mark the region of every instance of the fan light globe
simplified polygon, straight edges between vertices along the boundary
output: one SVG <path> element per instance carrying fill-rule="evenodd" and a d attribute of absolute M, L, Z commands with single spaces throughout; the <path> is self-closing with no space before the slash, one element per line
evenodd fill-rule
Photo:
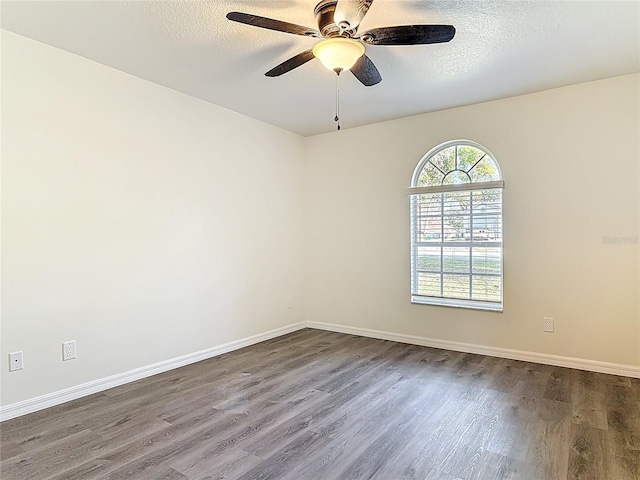
<path fill-rule="evenodd" d="M 349 70 L 361 56 L 365 53 L 365 49 L 364 45 L 357 41 L 351 39 L 340 37 L 336 37 L 323 40 L 319 42 L 313 47 L 312 51 L 315 57 L 319 58 L 324 66 L 331 71 Z"/>

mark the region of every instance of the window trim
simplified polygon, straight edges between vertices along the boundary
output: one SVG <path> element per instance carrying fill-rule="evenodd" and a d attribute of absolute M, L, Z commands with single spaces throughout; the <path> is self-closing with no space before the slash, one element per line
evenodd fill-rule
<path fill-rule="evenodd" d="M 502 239 L 500 243 L 500 301 L 490 301 L 428 296 L 413 293 L 413 286 L 415 245 L 414 240 L 414 208 L 412 196 L 423 194 L 431 194 L 447 192 L 472 191 L 494 189 L 504 190 L 504 182 L 499 164 L 492 152 L 482 145 L 472 141 L 462 139 L 449 141 L 438 145 L 425 154 L 417 165 L 412 175 L 411 186 L 407 190 L 410 207 L 410 249 L 411 253 L 410 264 L 411 275 L 410 290 L 412 304 L 472 309 L 502 313 L 504 308 L 504 196 L 500 195 L 500 215 L 502 226 Z M 421 187 L 417 186 L 420 175 L 427 162 L 439 152 L 448 148 L 458 146 L 469 146 L 477 148 L 490 156 L 497 169 L 500 180 L 485 182 L 473 182 L 445 185 L 436 185 Z"/>
<path fill-rule="evenodd" d="M 411 294 L 411 304 L 437 306 L 459 308 L 481 310 L 503 313 L 503 302 L 491 302 L 479 300 L 458 299 L 450 298 L 442 298 Z"/>

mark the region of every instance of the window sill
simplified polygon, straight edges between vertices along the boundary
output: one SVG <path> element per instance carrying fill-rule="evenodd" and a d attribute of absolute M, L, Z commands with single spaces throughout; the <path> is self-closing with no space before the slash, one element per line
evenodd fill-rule
<path fill-rule="evenodd" d="M 411 303 L 415 304 L 424 305 L 438 306 L 469 309 L 495 312 L 502 313 L 503 311 L 503 303 L 500 304 L 489 302 L 462 300 L 448 299 L 442 298 L 411 296 Z"/>

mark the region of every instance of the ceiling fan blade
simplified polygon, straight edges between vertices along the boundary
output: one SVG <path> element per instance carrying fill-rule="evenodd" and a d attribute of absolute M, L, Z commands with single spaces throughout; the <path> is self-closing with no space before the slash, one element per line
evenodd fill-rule
<path fill-rule="evenodd" d="M 311 28 L 269 18 L 238 12 L 231 12 L 226 15 L 226 18 L 232 21 L 258 27 L 282 32 L 305 36 L 316 37 L 320 37 L 320 33 L 316 30 Z"/>
<path fill-rule="evenodd" d="M 423 44 L 442 43 L 450 41 L 454 37 L 456 29 L 450 25 L 404 25 L 402 26 L 396 26 L 376 28 L 367 31 L 361 34 L 360 38 L 364 43 L 372 45 L 416 45 Z"/>
<path fill-rule="evenodd" d="M 372 86 L 381 82 L 382 78 L 377 68 L 368 56 L 364 53 L 358 60 L 350 70 L 357 79 L 365 86 Z"/>
<path fill-rule="evenodd" d="M 316 57 L 311 50 L 307 50 L 293 57 L 278 65 L 269 71 L 265 73 L 266 76 L 271 77 L 276 77 L 288 72 L 302 65 Z"/>
<path fill-rule="evenodd" d="M 343 30 L 356 29 L 363 19 L 374 0 L 338 0 L 335 8 L 334 17 L 334 22 Z"/>

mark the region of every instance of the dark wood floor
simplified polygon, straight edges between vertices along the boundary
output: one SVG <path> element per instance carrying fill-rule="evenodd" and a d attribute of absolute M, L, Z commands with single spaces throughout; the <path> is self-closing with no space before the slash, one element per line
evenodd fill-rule
<path fill-rule="evenodd" d="M 409 345 L 308 329 L 0 424 L 2 479 L 243 479 L 418 479 L 441 480 L 472 479 L 640 479 L 640 380 Z"/>

